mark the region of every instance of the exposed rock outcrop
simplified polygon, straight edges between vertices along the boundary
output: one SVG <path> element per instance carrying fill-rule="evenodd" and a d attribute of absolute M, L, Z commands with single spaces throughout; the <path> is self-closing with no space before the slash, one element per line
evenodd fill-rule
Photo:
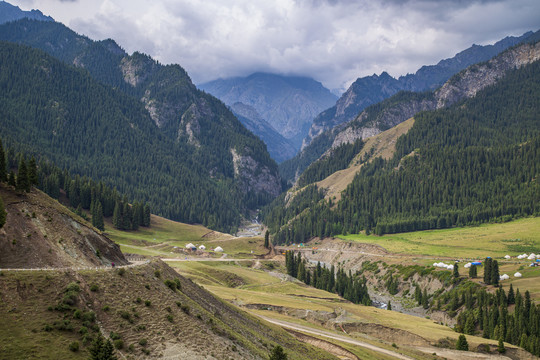
<path fill-rule="evenodd" d="M 239 180 L 246 192 L 256 192 L 258 193 L 265 192 L 270 195 L 277 196 L 281 191 L 281 187 L 279 175 L 267 167 L 257 162 L 251 156 L 241 155 L 234 149 L 230 149 L 233 159 L 235 178 Z"/>

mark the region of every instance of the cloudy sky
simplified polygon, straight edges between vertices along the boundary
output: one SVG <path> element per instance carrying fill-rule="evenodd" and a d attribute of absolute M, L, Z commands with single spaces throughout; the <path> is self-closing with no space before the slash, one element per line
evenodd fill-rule
<path fill-rule="evenodd" d="M 78 32 L 94 39 L 114 38 L 127 52 L 143 51 L 163 63 L 178 63 L 186 69 L 196 84 L 221 77 L 244 76 L 256 71 L 309 76 L 321 82 L 330 89 L 344 89 L 356 78 L 386 71 L 395 77 L 415 72 L 423 64 L 435 64 L 441 59 L 451 57 L 475 43 L 482 45 L 489 44 L 509 35 L 520 35 L 526 31 L 540 29 L 540 1 L 536 0 L 251 0 L 7 0 L 25 10 L 37 8 Z"/>

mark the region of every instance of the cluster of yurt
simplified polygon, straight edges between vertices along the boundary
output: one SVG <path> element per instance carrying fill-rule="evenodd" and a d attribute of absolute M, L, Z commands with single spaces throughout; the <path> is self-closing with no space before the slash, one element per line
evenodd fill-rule
<path fill-rule="evenodd" d="M 528 255 L 526 254 L 522 254 L 517 256 L 518 259 L 526 259 L 531 260 L 540 259 L 540 254 L 538 255 L 532 253 Z"/>
<path fill-rule="evenodd" d="M 450 270 L 452 270 L 454 269 L 454 265 L 448 265 L 442 262 L 438 262 L 440 263 L 434 263 L 433 266 L 435 267 L 442 268 Z"/>

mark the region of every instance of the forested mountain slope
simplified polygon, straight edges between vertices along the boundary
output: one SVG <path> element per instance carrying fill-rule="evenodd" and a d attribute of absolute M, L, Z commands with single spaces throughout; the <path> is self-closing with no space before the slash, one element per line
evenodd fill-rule
<path fill-rule="evenodd" d="M 195 109 L 185 121 L 199 120 L 199 128 L 192 127 L 191 136 L 200 143 L 194 144 L 168 136 L 153 122 L 143 103 L 96 81 L 84 70 L 68 66 L 44 53 L 21 45 L 0 42 L 0 129 L 5 145 L 52 160 L 58 166 L 68 168 L 71 172 L 86 175 L 115 187 L 134 200 L 146 200 L 155 213 L 177 220 L 202 223 L 215 229 L 234 230 L 247 203 L 256 206 L 258 202 L 276 194 L 279 182 L 274 173 L 275 165 L 265 151 L 263 143 L 252 135 L 235 119 L 225 127 L 216 124 L 211 116 L 198 119 Z M 209 111 L 225 108 L 216 98 L 206 95 L 197 101 L 207 104 Z M 207 143 L 207 133 L 220 134 L 212 146 Z M 265 184 L 273 182 L 276 186 L 264 188 Z M 261 157 L 267 165 L 256 161 Z"/>
<path fill-rule="evenodd" d="M 291 182 L 296 178 L 311 164 L 327 151 L 344 143 L 351 143 L 359 139 L 366 139 L 390 128 L 408 119 L 421 111 L 432 110 L 450 105 L 467 97 L 471 97 L 479 90 L 493 83 L 511 69 L 531 62 L 539 58 L 540 48 L 537 43 L 531 45 L 528 41 L 533 41 L 539 33 L 529 35 L 524 43 L 508 50 L 495 57 L 490 61 L 471 66 L 455 75 L 440 88 L 434 91 L 420 92 L 402 91 L 376 104 L 369 106 L 351 121 L 336 126 L 330 130 L 324 131 L 317 137 L 294 158 L 281 164 L 280 169 L 283 177 Z"/>
<path fill-rule="evenodd" d="M 395 79 L 385 72 L 380 75 L 373 75 L 357 79 L 341 97 L 334 106 L 322 112 L 314 119 L 308 135 L 303 142 L 302 148 L 306 147 L 314 139 L 324 131 L 332 128 L 337 125 L 347 122 L 353 119 L 364 109 L 368 106 L 379 102 L 402 90 L 418 92 L 433 90 L 439 87 L 453 75 L 473 64 L 488 60 L 508 48 L 524 41 L 533 34 L 529 32 L 517 37 L 507 37 L 492 45 L 481 46 L 474 45 L 451 58 L 442 60 L 436 65 L 423 66 L 414 74 L 408 74 Z"/>
<path fill-rule="evenodd" d="M 540 60 L 506 72 L 505 77 L 480 90 L 475 88 L 474 97 L 445 109 L 417 114 L 411 130 L 397 140 L 395 155 L 389 160 L 378 159 L 364 166 L 344 192 L 338 204 L 323 200 L 324 194 L 311 185 L 298 194 L 285 206 L 285 196 L 280 197 L 273 206 L 265 210 L 265 222 L 275 234 L 275 243 L 304 241 L 313 236 L 326 236 L 363 230 L 374 231 L 379 234 L 447 227 L 508 219 L 515 217 L 540 214 L 540 185 L 537 180 L 540 175 L 540 84 Z M 488 63 L 466 70 L 471 73 L 482 74 L 482 69 L 495 69 L 494 64 Z M 460 76 L 449 82 L 453 90 L 459 88 Z M 509 51 L 501 56 L 511 58 L 518 53 Z M 519 58 L 522 62 L 526 57 L 521 52 Z M 531 49 L 539 45 L 526 45 Z"/>

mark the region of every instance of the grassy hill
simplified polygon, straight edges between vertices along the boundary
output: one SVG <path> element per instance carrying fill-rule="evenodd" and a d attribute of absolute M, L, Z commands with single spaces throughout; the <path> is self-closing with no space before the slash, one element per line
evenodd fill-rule
<path fill-rule="evenodd" d="M 282 329 L 258 319 L 215 297 L 159 260 L 145 261 L 128 265 L 117 245 L 91 227 L 88 223 L 40 191 L 34 190 L 27 194 L 20 194 L 1 183 L 0 194 L 7 210 L 7 222 L 0 231 L 0 317 L 0 359 L 87 359 L 90 345 L 100 332 L 113 341 L 122 358 L 176 358 L 180 355 L 192 359 L 265 359 L 275 345 L 283 346 L 291 359 L 303 359 L 307 356 L 319 359 L 336 359 L 332 355 L 296 340 Z M 116 269 L 110 265 L 111 260 L 117 264 Z"/>

